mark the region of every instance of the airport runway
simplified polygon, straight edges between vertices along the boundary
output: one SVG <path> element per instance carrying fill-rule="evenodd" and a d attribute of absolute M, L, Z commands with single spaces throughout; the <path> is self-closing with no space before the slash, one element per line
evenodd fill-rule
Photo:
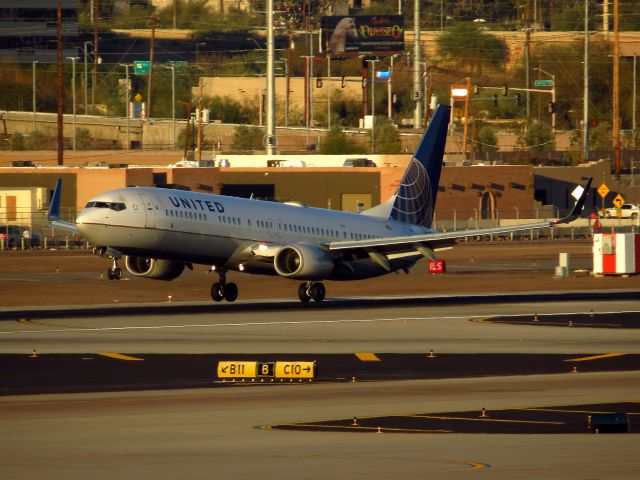
<path fill-rule="evenodd" d="M 0 427 L 6 440 L 0 452 L 1 478 L 112 478 L 117 475 L 140 478 L 292 478 L 457 478 L 480 475 L 490 478 L 634 478 L 640 471 L 638 434 L 597 435 L 586 433 L 545 435 L 427 434 L 282 431 L 265 429 L 266 425 L 324 421 L 343 418 L 507 409 L 640 401 L 640 365 L 634 371 L 594 372 L 586 364 L 607 361 L 602 357 L 581 363 L 577 372 L 547 374 L 411 380 L 225 387 L 128 392 L 0 396 Z M 352 355 L 357 352 L 378 354 L 384 364 L 386 354 L 463 354 L 599 355 L 640 353 L 640 330 L 494 323 L 491 317 L 518 316 L 523 320 L 547 314 L 639 312 L 639 300 L 592 301 L 584 300 L 527 301 L 504 303 L 442 302 L 412 303 L 405 308 L 392 301 L 385 309 L 384 302 L 350 308 L 225 309 L 219 312 L 74 317 L 21 319 L 0 322 L 0 353 L 30 355 L 34 347 L 41 356 L 33 361 L 46 361 L 48 355 L 113 353 L 128 354 L 299 354 Z M 126 367 L 131 369 L 127 360 L 112 359 Z"/>

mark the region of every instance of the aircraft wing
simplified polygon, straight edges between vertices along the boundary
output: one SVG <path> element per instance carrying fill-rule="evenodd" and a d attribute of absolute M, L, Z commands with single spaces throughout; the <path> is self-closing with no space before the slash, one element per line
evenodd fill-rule
<path fill-rule="evenodd" d="M 62 179 L 58 178 L 55 189 L 52 197 L 47 216 L 48 223 L 52 226 L 63 230 L 71 232 L 75 235 L 79 235 L 79 231 L 77 227 L 74 223 L 67 222 L 60 219 L 60 202 L 62 186 Z"/>
<path fill-rule="evenodd" d="M 423 234 L 354 241 L 346 241 L 332 242 L 327 245 L 328 250 L 333 252 L 364 251 L 375 260 L 380 260 L 382 255 L 415 251 L 430 259 L 435 260 L 435 250 L 451 246 L 459 239 L 480 236 L 502 234 L 519 231 L 525 231 L 551 227 L 572 222 L 578 218 L 583 208 L 590 189 L 592 179 L 588 179 L 581 196 L 576 203 L 570 214 L 563 218 L 530 223 L 507 226 L 438 233 L 427 233 Z"/>

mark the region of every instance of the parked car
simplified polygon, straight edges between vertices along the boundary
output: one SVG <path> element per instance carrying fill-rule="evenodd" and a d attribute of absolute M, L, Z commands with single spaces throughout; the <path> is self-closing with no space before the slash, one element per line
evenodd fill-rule
<path fill-rule="evenodd" d="M 624 218 L 637 219 L 640 215 L 640 205 L 631 203 L 624 203 L 620 209 L 616 207 L 608 208 L 601 211 L 601 217 L 606 218 Z M 620 211 L 620 216 L 618 216 L 618 211 Z"/>
<path fill-rule="evenodd" d="M 39 245 L 40 241 L 39 236 L 29 231 L 28 227 L 11 225 L 0 226 L 0 237 L 4 242 L 5 248 L 16 248 L 22 246 L 22 239 L 25 238 L 26 243 L 25 247 Z M 25 231 L 29 232 L 25 237 Z"/>
<path fill-rule="evenodd" d="M 352 158 L 344 160 L 343 167 L 377 167 L 375 162 L 367 158 Z"/>

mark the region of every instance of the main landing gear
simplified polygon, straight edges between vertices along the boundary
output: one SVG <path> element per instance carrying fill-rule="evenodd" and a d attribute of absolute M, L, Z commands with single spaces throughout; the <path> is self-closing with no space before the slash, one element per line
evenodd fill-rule
<path fill-rule="evenodd" d="M 107 271 L 107 275 L 109 280 L 121 280 L 123 276 L 123 274 L 122 270 L 117 264 L 117 260 L 115 259 L 114 258 L 112 267 Z"/>
<path fill-rule="evenodd" d="M 298 290 L 298 294 L 299 298 L 303 303 L 307 303 L 312 299 L 317 302 L 320 302 L 324 300 L 326 292 L 324 285 L 320 282 L 307 282 L 300 284 Z"/>
<path fill-rule="evenodd" d="M 238 295 L 238 286 L 234 283 L 226 283 L 226 271 L 216 271 L 219 276 L 219 282 L 214 283 L 211 288 L 211 296 L 214 301 L 219 302 L 225 300 L 229 302 L 233 302 L 237 299 Z"/>

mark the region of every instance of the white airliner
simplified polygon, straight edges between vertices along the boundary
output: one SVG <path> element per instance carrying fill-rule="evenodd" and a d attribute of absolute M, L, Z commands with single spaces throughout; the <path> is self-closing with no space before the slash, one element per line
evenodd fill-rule
<path fill-rule="evenodd" d="M 114 261 L 108 273 L 110 279 L 122 279 L 122 271 L 117 262 L 123 257 L 127 270 L 133 275 L 152 279 L 173 280 L 195 263 L 207 265 L 220 276 L 210 290 L 214 301 L 236 301 L 238 294 L 237 284 L 228 282 L 225 275 L 230 271 L 279 276 L 301 281 L 297 294 L 302 302 L 323 301 L 326 289 L 320 280 L 359 280 L 378 276 L 402 269 L 406 272 L 421 258 L 436 259 L 435 251 L 453 245 L 458 238 L 544 228 L 570 222 L 579 216 L 590 188 L 590 179 L 572 212 L 566 218 L 522 225 L 441 233 L 431 229 L 451 108 L 441 105 L 437 109 L 404 175 L 398 190 L 387 202 L 358 214 L 250 199 L 159 188 L 130 187 L 113 190 L 93 197 L 72 224 L 59 219 L 61 184 L 59 179 L 53 195 L 48 216 L 50 224 L 79 234 L 96 246 L 95 252 Z"/>

